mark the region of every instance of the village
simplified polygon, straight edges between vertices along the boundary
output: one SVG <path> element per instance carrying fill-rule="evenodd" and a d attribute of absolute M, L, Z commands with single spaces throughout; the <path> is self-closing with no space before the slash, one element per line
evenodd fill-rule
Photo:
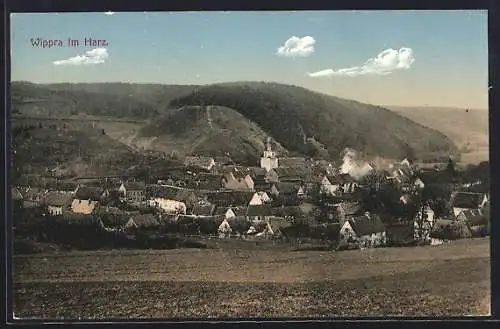
<path fill-rule="evenodd" d="M 136 235 L 206 237 L 225 240 L 268 241 L 299 244 L 313 241 L 325 243 L 339 250 L 389 246 L 438 245 L 457 239 L 489 235 L 489 192 L 470 192 L 470 187 L 483 183 L 475 180 L 457 183 L 452 160 L 448 163 L 413 163 L 407 159 L 380 169 L 374 162 L 358 162 L 354 151 L 347 151 L 340 166 L 324 160 L 317 160 L 300 157 L 279 157 L 268 139 L 259 166 L 241 166 L 233 163 L 229 157 L 187 156 L 182 167 L 169 168 L 167 177 L 159 177 L 153 185 L 135 178 L 117 177 L 82 177 L 72 180 L 62 180 L 43 186 L 13 186 L 11 191 L 14 211 L 13 225 L 15 232 L 29 224 L 27 218 L 36 218 L 38 223 L 54 221 L 77 227 L 90 225 L 100 231 L 123 236 Z M 438 186 L 445 187 L 449 194 L 434 193 Z M 37 239 L 46 238 L 48 232 L 39 232 Z"/>

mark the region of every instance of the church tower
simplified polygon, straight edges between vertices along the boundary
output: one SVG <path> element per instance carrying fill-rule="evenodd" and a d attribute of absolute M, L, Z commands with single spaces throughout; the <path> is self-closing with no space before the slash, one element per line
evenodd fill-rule
<path fill-rule="evenodd" d="M 265 168 L 268 172 L 271 169 L 279 167 L 278 166 L 278 158 L 276 157 L 276 153 L 272 150 L 271 141 L 270 137 L 268 137 L 265 144 L 266 148 L 265 149 L 262 157 L 261 158 L 261 168 Z"/>

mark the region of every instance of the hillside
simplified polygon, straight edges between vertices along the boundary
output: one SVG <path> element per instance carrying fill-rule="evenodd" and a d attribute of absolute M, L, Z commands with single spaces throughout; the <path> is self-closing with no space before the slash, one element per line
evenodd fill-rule
<path fill-rule="evenodd" d="M 284 148 L 278 150 L 291 155 L 304 155 L 336 159 L 344 148 L 350 147 L 368 154 L 391 158 L 415 157 L 433 161 L 457 151 L 452 141 L 441 133 L 423 126 L 383 108 L 313 92 L 304 88 L 282 84 L 258 82 L 240 82 L 201 86 L 193 86 L 115 83 L 37 84 L 26 82 L 12 82 L 13 113 L 17 115 L 40 116 L 54 118 L 69 117 L 95 120 L 98 126 L 104 128 L 107 136 L 136 150 L 146 149 L 179 154 L 219 154 L 229 152 L 237 159 L 255 164 L 264 147 L 263 142 L 268 136 Z M 213 128 L 209 127 L 206 107 L 184 111 L 177 110 L 185 105 L 200 106 L 210 105 L 214 107 L 212 122 Z M 118 123 L 98 120 L 104 117 L 108 119 L 132 119 L 135 121 Z"/>
<path fill-rule="evenodd" d="M 218 105 L 231 108 L 257 124 L 290 151 L 305 153 L 307 148 L 304 142 L 305 138 L 312 137 L 326 148 L 333 158 L 337 157 L 345 147 L 350 147 L 370 155 L 379 155 L 390 158 L 417 157 L 434 161 L 438 157 L 446 157 L 451 153 L 456 152 L 456 148 L 451 140 L 438 131 L 423 126 L 383 108 L 313 92 L 304 88 L 282 84 L 258 82 L 242 82 L 211 85 L 202 87 L 186 96 L 175 99 L 170 103 L 172 108 L 187 105 Z"/>
<path fill-rule="evenodd" d="M 264 149 L 264 141 L 269 137 L 261 128 L 241 114 L 229 108 L 217 106 L 187 106 L 170 111 L 166 114 L 159 117 L 140 131 L 140 136 L 144 138 L 154 138 L 149 148 L 168 152 L 173 150 L 177 153 L 184 154 L 213 155 L 222 156 L 228 152 L 234 161 L 242 163 L 257 163 Z M 278 151 L 282 153 L 288 152 L 275 142 Z"/>
<path fill-rule="evenodd" d="M 388 106 L 389 109 L 410 119 L 423 125 L 440 131 L 456 143 L 462 152 L 462 162 L 474 163 L 489 160 L 489 114 L 487 110 L 481 110 L 469 109 L 468 112 L 464 109 L 439 107 L 404 107 Z"/>
<path fill-rule="evenodd" d="M 57 176 L 69 177 L 102 174 L 110 174 L 123 173 L 126 169 L 139 162 L 142 156 L 123 144 L 102 133 L 101 129 L 79 126 L 77 130 L 71 123 L 65 122 L 47 121 L 39 122 L 24 120 L 17 120 L 12 123 L 12 132 L 13 164 L 13 178 L 16 179 L 27 174 L 47 174 L 51 172 Z"/>
<path fill-rule="evenodd" d="M 85 83 L 35 84 L 28 82 L 15 82 L 11 83 L 12 105 L 13 112 L 28 115 L 66 116 L 80 113 L 113 117 L 148 118 L 159 114 L 161 110 L 166 108 L 172 99 L 191 92 L 196 86 L 113 83 Z"/>

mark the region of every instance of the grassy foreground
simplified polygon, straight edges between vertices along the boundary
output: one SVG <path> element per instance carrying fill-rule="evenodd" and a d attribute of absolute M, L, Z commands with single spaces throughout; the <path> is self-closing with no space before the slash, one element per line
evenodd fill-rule
<path fill-rule="evenodd" d="M 189 317 L 246 317 L 341 316 L 386 316 L 485 315 L 489 313 L 490 297 L 490 276 L 489 243 L 487 239 L 462 240 L 442 247 L 398 248 L 341 252 L 244 250 L 240 251 L 210 250 L 122 251 L 75 252 L 45 255 L 15 256 L 13 260 L 14 273 L 13 306 L 16 317 L 47 319 L 111 319 Z"/>

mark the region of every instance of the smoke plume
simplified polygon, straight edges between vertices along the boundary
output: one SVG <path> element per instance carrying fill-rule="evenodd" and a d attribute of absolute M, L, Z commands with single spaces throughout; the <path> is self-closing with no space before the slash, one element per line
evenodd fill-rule
<path fill-rule="evenodd" d="M 354 150 L 350 148 L 346 148 L 343 153 L 343 162 L 340 168 L 341 173 L 348 174 L 354 178 L 358 180 L 370 173 L 373 168 L 369 163 L 363 160 L 359 159 L 358 153 Z"/>

